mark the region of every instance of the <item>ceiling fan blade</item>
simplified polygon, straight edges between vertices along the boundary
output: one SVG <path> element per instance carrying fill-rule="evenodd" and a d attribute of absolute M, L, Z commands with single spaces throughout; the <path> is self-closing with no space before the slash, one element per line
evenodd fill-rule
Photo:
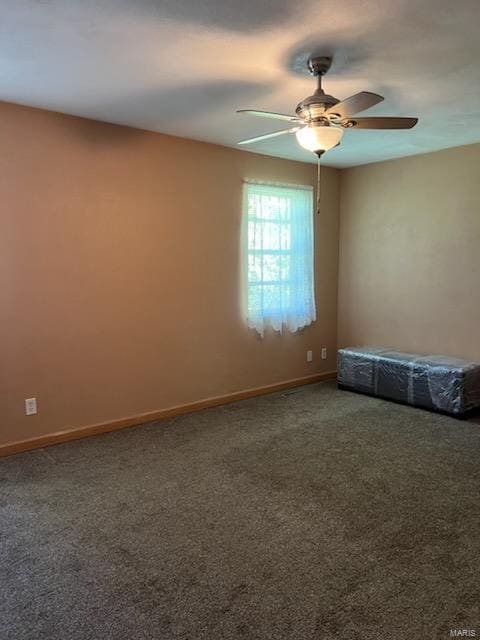
<path fill-rule="evenodd" d="M 345 118 L 356 113 L 366 110 L 370 108 L 384 100 L 384 97 L 374 93 L 368 92 L 361 92 L 351 96 L 348 98 L 334 105 L 327 110 L 326 114 L 331 115 L 335 114 L 341 118 Z"/>
<path fill-rule="evenodd" d="M 238 110 L 235 112 L 239 113 L 257 116 L 267 118 L 280 120 L 293 122 L 297 122 L 300 120 L 295 116 L 270 112 L 246 109 Z"/>
<path fill-rule="evenodd" d="M 355 118 L 342 120 L 340 124 L 345 128 L 366 129 L 410 129 L 416 125 L 418 121 L 418 118 L 406 117 L 369 117 L 361 118 Z"/>
<path fill-rule="evenodd" d="M 300 129 L 300 127 L 295 127 L 293 128 L 279 131 L 258 136 L 238 142 L 237 144 L 242 145 L 253 143 L 272 138 L 286 134 L 294 133 Z"/>

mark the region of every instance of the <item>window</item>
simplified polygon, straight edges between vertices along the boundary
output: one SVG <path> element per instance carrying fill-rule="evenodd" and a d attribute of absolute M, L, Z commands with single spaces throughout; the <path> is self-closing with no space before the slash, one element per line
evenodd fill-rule
<path fill-rule="evenodd" d="M 242 242 L 244 246 L 247 298 L 246 311 L 248 327 L 254 328 L 263 336 L 264 330 L 269 326 L 280 332 L 285 325 L 292 333 L 310 324 L 316 319 L 314 291 L 313 244 L 313 188 L 286 186 L 246 182 L 244 186 L 243 227 L 244 231 Z"/>

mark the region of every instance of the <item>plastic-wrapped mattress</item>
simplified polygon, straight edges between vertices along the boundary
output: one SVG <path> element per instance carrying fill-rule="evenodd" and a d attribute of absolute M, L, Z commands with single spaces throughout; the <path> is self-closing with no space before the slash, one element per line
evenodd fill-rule
<path fill-rule="evenodd" d="M 409 354 L 378 347 L 353 347 L 338 350 L 338 383 L 340 387 L 406 403 L 416 406 L 432 409 L 455 415 L 462 415 L 480 406 L 480 363 L 444 356 Z"/>

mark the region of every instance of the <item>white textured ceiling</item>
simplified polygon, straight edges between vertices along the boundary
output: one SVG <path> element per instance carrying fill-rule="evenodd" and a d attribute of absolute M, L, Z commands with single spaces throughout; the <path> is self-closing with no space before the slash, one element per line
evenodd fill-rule
<path fill-rule="evenodd" d="M 350 166 L 480 141 L 480 0 L 25 0 L 0 0 L 0 99 L 230 146 L 241 139 L 282 128 L 282 123 L 234 114 L 236 108 L 253 108 L 291 113 L 301 99 L 314 91 L 314 81 L 297 68 L 312 53 L 334 55 L 334 64 L 324 83 L 326 91 L 341 99 L 363 89 L 383 94 L 385 101 L 364 115 L 413 115 L 421 119 L 413 131 L 346 131 L 341 146 L 324 155 L 324 163 L 333 166 Z M 250 146 L 252 151 L 312 162 L 315 157 L 298 146 L 293 135 Z"/>

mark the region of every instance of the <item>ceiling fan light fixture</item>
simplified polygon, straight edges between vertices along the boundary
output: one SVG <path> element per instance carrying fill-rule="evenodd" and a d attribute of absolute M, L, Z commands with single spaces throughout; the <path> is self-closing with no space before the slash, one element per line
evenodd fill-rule
<path fill-rule="evenodd" d="M 328 150 L 336 146 L 341 140 L 343 133 L 343 128 L 312 123 L 296 132 L 296 136 L 297 140 L 302 147 L 319 155 Z"/>
<path fill-rule="evenodd" d="M 418 118 L 412 117 L 356 117 L 357 113 L 362 112 L 378 104 L 384 100 L 383 96 L 367 91 L 357 93 L 343 100 L 339 100 L 335 97 L 325 93 L 322 87 L 322 76 L 329 70 L 332 60 L 330 56 L 314 56 L 308 60 L 308 69 L 317 79 L 317 88 L 312 95 L 306 97 L 296 106 L 295 115 L 291 115 L 247 109 L 243 109 L 238 112 L 289 122 L 296 125 L 286 130 L 276 131 L 237 142 L 242 145 L 258 142 L 282 135 L 295 133 L 299 144 L 306 149 L 313 152 L 320 158 L 323 153 L 338 145 L 346 128 L 353 130 L 358 129 L 395 130 L 410 129 L 417 124 Z"/>

